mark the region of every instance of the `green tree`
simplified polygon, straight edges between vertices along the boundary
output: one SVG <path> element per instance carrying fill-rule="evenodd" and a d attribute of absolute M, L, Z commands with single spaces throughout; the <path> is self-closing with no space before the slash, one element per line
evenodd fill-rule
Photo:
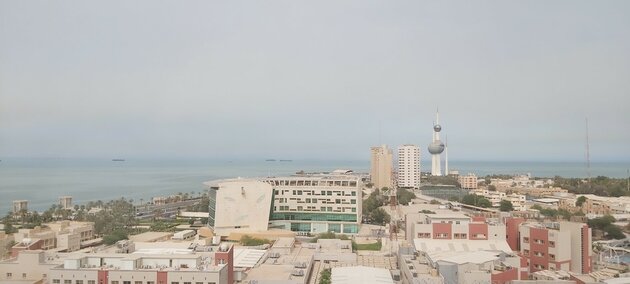
<path fill-rule="evenodd" d="M 9 215 L 4 218 L 4 230 L 6 234 L 11 234 L 17 232 L 17 229 L 13 227 L 12 216 Z"/>
<path fill-rule="evenodd" d="M 402 188 L 398 188 L 397 190 L 398 202 L 403 205 L 408 205 L 411 200 L 417 197 L 415 195 L 414 193 Z"/>
<path fill-rule="evenodd" d="M 436 205 L 442 204 L 438 201 L 439 200 L 433 199 L 428 203 Z"/>
<path fill-rule="evenodd" d="M 607 238 L 612 239 L 623 239 L 626 237 L 625 236 L 621 229 L 617 226 L 613 224 L 610 224 L 603 228 L 603 230 L 606 234 Z"/>
<path fill-rule="evenodd" d="M 577 198 L 575 205 L 577 207 L 581 207 L 584 202 L 586 201 L 586 197 L 585 196 L 581 196 Z"/>
<path fill-rule="evenodd" d="M 331 271 L 328 267 L 327 269 L 325 269 L 321 272 L 320 281 L 319 279 L 319 284 L 331 284 Z"/>
<path fill-rule="evenodd" d="M 456 202 L 460 202 L 460 201 L 459 197 L 455 196 L 450 196 L 448 199 L 448 201 Z"/>
<path fill-rule="evenodd" d="M 466 194 L 462 199 L 462 203 L 474 206 L 485 208 L 491 207 L 492 205 L 490 201 L 486 198 L 482 196 L 474 194 Z"/>
<path fill-rule="evenodd" d="M 377 224 L 383 225 L 389 223 L 391 219 L 390 215 L 384 210 L 382 208 L 378 208 L 374 211 L 373 211 L 371 216 L 374 223 Z"/>
<path fill-rule="evenodd" d="M 497 190 L 496 186 L 492 185 L 489 185 L 488 188 L 489 191 L 497 191 Z"/>
<path fill-rule="evenodd" d="M 109 234 L 108 234 L 103 237 L 103 242 L 108 245 L 112 245 L 121 240 L 128 239 L 128 237 L 127 233 L 123 230 L 116 230 Z"/>
<path fill-rule="evenodd" d="M 243 235 L 240 240 L 240 243 L 244 246 L 257 246 L 270 243 L 270 241 L 266 239 L 252 237 L 248 235 Z"/>
<path fill-rule="evenodd" d="M 501 200 L 499 208 L 500 208 L 500 211 L 507 212 L 512 211 L 514 210 L 512 202 L 511 202 L 507 200 Z"/>

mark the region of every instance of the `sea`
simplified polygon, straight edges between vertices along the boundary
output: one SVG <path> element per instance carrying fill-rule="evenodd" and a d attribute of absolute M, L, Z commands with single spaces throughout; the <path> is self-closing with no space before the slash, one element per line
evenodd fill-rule
<path fill-rule="evenodd" d="M 134 203 L 145 202 L 156 196 L 166 196 L 179 193 L 197 195 L 207 189 L 202 182 L 219 179 L 241 177 L 246 178 L 290 175 L 299 171 L 310 172 L 327 172 L 337 169 L 350 169 L 356 172 L 369 172 L 369 161 L 301 160 L 240 160 L 166 159 L 127 159 L 123 161 L 113 161 L 109 159 L 44 158 L 3 158 L 0 162 L 0 214 L 4 215 L 12 209 L 12 200 L 28 200 L 28 209 L 42 212 L 58 202 L 58 197 L 68 195 L 73 197 L 73 204 L 84 204 L 90 201 L 105 201 L 122 198 L 131 199 Z M 480 176 L 491 174 L 530 174 L 534 177 L 587 177 L 586 164 L 578 162 L 529 162 L 449 161 L 450 170 L 458 170 L 461 174 L 474 173 Z M 600 175 L 619 178 L 626 178 L 630 167 L 630 162 L 591 162 L 591 176 Z M 431 163 L 423 161 L 423 166 Z"/>

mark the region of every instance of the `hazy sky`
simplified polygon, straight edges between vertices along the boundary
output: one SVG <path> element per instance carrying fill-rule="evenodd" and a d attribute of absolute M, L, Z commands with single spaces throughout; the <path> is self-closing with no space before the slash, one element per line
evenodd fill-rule
<path fill-rule="evenodd" d="M 630 1 L 257 1 L 0 1 L 0 157 L 165 157 L 239 159 L 246 158 L 339 159 L 369 159 L 369 147 L 383 142 L 394 147 L 406 143 L 421 144 L 425 158 L 437 106 L 439 110 L 444 134 L 448 135 L 450 160 L 585 160 L 585 117 L 589 118 L 592 160 L 630 160 Z"/>

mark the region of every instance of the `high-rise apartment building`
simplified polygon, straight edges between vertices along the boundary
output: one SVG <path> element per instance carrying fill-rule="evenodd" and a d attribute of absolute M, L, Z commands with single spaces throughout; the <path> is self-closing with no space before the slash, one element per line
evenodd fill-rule
<path fill-rule="evenodd" d="M 27 211 L 28 211 L 28 201 L 26 200 L 14 200 L 13 203 L 13 213 L 16 214 L 20 213 L 22 210 Z"/>
<path fill-rule="evenodd" d="M 398 187 L 413 188 L 419 188 L 420 184 L 421 172 L 421 160 L 420 147 L 415 145 L 403 145 L 398 148 L 398 164 L 397 181 Z"/>
<path fill-rule="evenodd" d="M 59 205 L 64 209 L 71 209 L 73 208 L 72 203 L 72 196 L 63 196 L 59 197 Z"/>
<path fill-rule="evenodd" d="M 380 145 L 382 146 L 372 147 L 371 150 L 371 170 L 370 174 L 371 178 L 371 182 L 373 183 L 374 187 L 380 189 L 384 187 L 388 187 L 388 188 L 392 186 L 392 169 L 393 165 L 392 158 L 392 150 L 387 147 L 387 145 Z"/>

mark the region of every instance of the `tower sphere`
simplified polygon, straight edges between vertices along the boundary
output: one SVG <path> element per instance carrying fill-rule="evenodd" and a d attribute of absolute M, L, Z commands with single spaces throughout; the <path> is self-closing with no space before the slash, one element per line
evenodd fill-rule
<path fill-rule="evenodd" d="M 439 140 L 436 140 L 428 146 L 428 149 L 429 153 L 434 154 L 439 154 L 443 152 L 445 148 L 445 147 L 444 143 Z"/>
<path fill-rule="evenodd" d="M 440 132 L 442 128 L 441 129 L 441 125 L 437 124 L 436 123 L 433 128 L 435 132 Z"/>

